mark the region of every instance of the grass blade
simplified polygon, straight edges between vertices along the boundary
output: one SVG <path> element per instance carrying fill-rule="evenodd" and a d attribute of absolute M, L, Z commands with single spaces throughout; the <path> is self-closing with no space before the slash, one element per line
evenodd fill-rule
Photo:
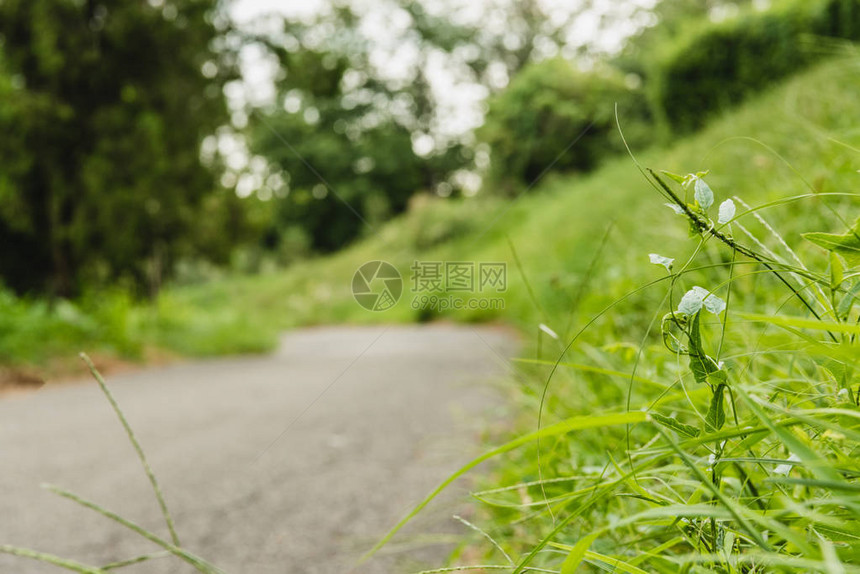
<path fill-rule="evenodd" d="M 83 574 L 107 574 L 106 570 L 97 567 L 89 566 L 53 555 L 22 548 L 6 545 L 0 545 L 0 553 L 33 559 L 69 570 Z"/>
<path fill-rule="evenodd" d="M 84 352 L 79 355 L 87 366 L 114 410 L 137 454 L 151 485 L 170 533 L 173 544 L 178 547 L 180 543 L 173 521 L 154 473 L 149 464 L 142 448 L 137 440 L 131 427 L 118 404 L 109 390 L 103 378 L 91 360 Z"/>
<path fill-rule="evenodd" d="M 115 562 L 102 566 L 102 570 L 114 570 L 151 560 L 171 556 L 170 552 L 165 551 L 157 553 L 143 555 Z"/>
<path fill-rule="evenodd" d="M 591 534 L 578 541 L 571 549 L 561 568 L 561 574 L 573 574 L 582 562 L 593 541 L 597 538 L 598 534 Z"/>
<path fill-rule="evenodd" d="M 197 570 L 206 574 L 223 574 L 222 570 L 200 558 L 170 543 L 138 525 L 92 502 L 82 498 L 75 494 L 52 485 L 42 485 L 47 489 L 63 497 L 73 501 L 106 517 L 129 529 L 193 566 Z"/>

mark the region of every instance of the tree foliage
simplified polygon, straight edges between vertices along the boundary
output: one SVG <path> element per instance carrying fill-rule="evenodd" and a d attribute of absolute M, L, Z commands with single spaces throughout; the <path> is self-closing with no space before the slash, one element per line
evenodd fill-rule
<path fill-rule="evenodd" d="M 371 62 L 370 43 L 360 32 L 361 19 L 349 6 L 339 6 L 330 12 L 321 14 L 312 22 L 284 20 L 282 33 L 261 40 L 279 61 L 282 79 L 276 83 L 278 108 L 258 110 L 253 116 L 250 135 L 252 153 L 267 158 L 270 173 L 280 183 L 274 191 L 277 214 L 272 232 L 276 241 L 300 229 L 313 249 L 324 251 L 339 249 L 389 216 L 405 211 L 409 198 L 417 192 L 448 184 L 450 174 L 469 160 L 469 152 L 460 142 L 444 142 L 419 156 L 412 141 L 416 134 L 428 135 L 435 120 L 435 103 L 426 77 L 418 64 L 409 70 L 406 78 L 393 79 L 380 72 Z"/>
<path fill-rule="evenodd" d="M 553 59 L 526 67 L 505 90 L 490 100 L 486 123 L 478 132 L 479 138 L 490 146 L 493 166 L 492 170 L 493 190 L 509 196 L 521 185 L 528 185 L 549 169 L 586 171 L 594 168 L 603 157 L 624 149 L 616 128 L 616 104 L 628 138 L 640 143 L 647 134 L 649 117 L 647 102 L 642 94 L 627 85 L 623 75 L 611 69 L 598 69 L 586 73 L 575 70 L 569 62 L 561 59 Z"/>
<path fill-rule="evenodd" d="M 786 0 L 765 11 L 744 11 L 737 17 L 718 22 L 702 21 L 690 26 L 658 51 L 659 55 L 653 64 L 652 87 L 655 111 L 673 130 L 683 132 L 701 128 L 710 116 L 737 104 L 749 95 L 766 88 L 781 79 L 814 62 L 821 56 L 822 38 L 860 40 L 860 0 Z"/>
<path fill-rule="evenodd" d="M 214 52 L 213 41 L 224 24 L 215 16 L 216 0 L 169 0 L 165 2 L 128 2 L 124 0 L 6 0 L 0 3 L 0 133 L 0 242 L 0 277 L 13 288 L 66 295 L 78 293 L 84 284 L 128 278 L 138 285 L 155 284 L 177 256 L 195 249 L 193 233 L 200 204 L 217 190 L 213 172 L 201 164 L 199 150 L 202 139 L 227 119 L 222 93 L 223 82 L 235 75 L 235 58 Z"/>

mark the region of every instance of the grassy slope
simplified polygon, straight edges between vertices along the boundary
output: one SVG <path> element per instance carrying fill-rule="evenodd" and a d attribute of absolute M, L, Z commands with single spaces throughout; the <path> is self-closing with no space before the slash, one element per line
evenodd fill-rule
<path fill-rule="evenodd" d="M 355 304 L 348 289 L 353 272 L 366 260 L 383 259 L 394 263 L 407 278 L 412 260 L 500 260 L 509 262 L 509 286 L 502 318 L 531 333 L 542 320 L 565 335 L 572 306 L 593 256 L 598 239 L 612 223 L 610 238 L 580 309 L 589 309 L 659 275 L 659 269 L 647 264 L 647 254 L 654 250 L 680 259 L 695 245 L 687 239 L 684 226 L 676 220 L 626 156 L 587 176 L 549 177 L 514 205 L 472 201 L 460 236 L 424 250 L 416 246 L 459 227 L 446 223 L 460 206 L 429 205 L 377 230 L 356 246 L 329 258 L 303 263 L 282 272 L 253 277 L 232 278 L 169 292 L 166 303 L 179 309 L 231 309 L 258 332 L 272 332 L 292 326 L 331 322 L 364 323 L 416 320 L 408 290 L 395 310 L 371 314 Z M 835 62 L 801 75 L 779 89 L 716 122 L 711 128 L 666 150 L 650 150 L 639 158 L 642 165 L 682 173 L 710 169 L 709 181 L 720 201 L 732 193 L 753 204 L 808 191 L 804 179 L 818 192 L 851 190 L 859 177 L 860 155 L 834 140 L 860 147 L 859 79 L 856 66 Z M 790 215 L 789 227 L 804 230 L 830 224 L 824 215 L 819 221 L 807 208 L 816 204 L 808 201 L 799 209 L 793 206 L 771 210 L 775 218 Z M 534 307 L 515 265 L 508 238 L 516 250 L 546 317 Z M 462 320 L 490 319 L 487 313 L 462 312 L 451 315 Z M 785 165 L 776 152 L 791 164 Z"/>

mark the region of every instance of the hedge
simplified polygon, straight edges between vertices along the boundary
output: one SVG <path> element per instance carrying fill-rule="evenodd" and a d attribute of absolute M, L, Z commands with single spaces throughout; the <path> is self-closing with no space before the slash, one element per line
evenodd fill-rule
<path fill-rule="evenodd" d="M 530 65 L 515 77 L 507 88 L 490 99 L 484 125 L 478 131 L 478 138 L 490 147 L 492 162 L 490 188 L 496 195 L 513 195 L 520 186 L 533 183 L 550 165 L 554 171 L 587 171 L 592 169 L 606 156 L 623 150 L 615 122 L 615 108 L 617 104 L 626 135 L 638 142 L 650 131 L 650 114 L 647 99 L 641 91 L 628 87 L 625 77 L 615 69 L 597 69 L 586 72 L 577 70 L 567 61 L 557 58 Z"/>
<path fill-rule="evenodd" d="M 860 39 L 860 0 L 786 0 L 764 12 L 748 11 L 736 18 L 718 23 L 708 23 L 692 29 L 658 55 L 655 69 L 650 75 L 653 82 L 650 88 L 655 115 L 667 124 L 675 133 L 691 131 L 703 126 L 708 117 L 737 104 L 750 94 L 760 90 L 810 64 L 821 54 L 808 39 L 815 37 L 854 40 Z"/>

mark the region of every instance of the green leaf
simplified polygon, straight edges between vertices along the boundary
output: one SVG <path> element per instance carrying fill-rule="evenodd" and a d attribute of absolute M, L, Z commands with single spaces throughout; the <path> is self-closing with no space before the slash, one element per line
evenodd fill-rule
<path fill-rule="evenodd" d="M 710 363 L 713 361 L 707 355 L 701 354 L 690 354 L 690 368 L 697 383 L 703 384 L 707 382 L 710 371 Z"/>
<path fill-rule="evenodd" d="M 694 438 L 700 434 L 700 430 L 694 426 L 685 424 L 678 421 L 674 418 L 651 412 L 650 415 L 652 419 L 660 424 L 669 428 L 681 434 Z"/>
<path fill-rule="evenodd" d="M 708 412 L 705 419 L 708 430 L 720 430 L 725 423 L 724 400 L 724 394 L 725 384 L 719 384 L 716 388 L 714 392 Z"/>
<path fill-rule="evenodd" d="M 718 224 L 725 224 L 732 220 L 735 216 L 736 212 L 736 207 L 732 199 L 728 199 L 720 204 L 718 214 Z"/>
<path fill-rule="evenodd" d="M 821 363 L 821 367 L 825 369 L 834 379 L 839 384 L 840 388 L 845 388 L 848 374 L 848 368 L 846 364 L 842 362 L 830 358 L 826 358 Z"/>
<path fill-rule="evenodd" d="M 803 435 L 799 435 L 782 425 L 775 423 L 764 411 L 759 404 L 755 401 L 744 391 L 742 387 L 738 387 L 737 393 L 749 409 L 776 437 L 790 452 L 802 460 L 805 468 L 809 470 L 817 479 L 842 484 L 846 484 L 845 480 L 828 459 L 814 450 L 808 443 L 814 444 L 811 439 Z M 764 402 L 761 404 L 770 408 L 776 408 Z M 803 441 L 800 436 L 804 436 Z"/>
<path fill-rule="evenodd" d="M 681 313 L 668 313 L 662 318 L 661 325 L 661 333 L 664 345 L 673 353 L 684 353 L 687 351 L 682 346 L 679 340 L 672 332 L 672 326 L 674 325 L 683 330 L 688 320 L 688 315 Z"/>
<path fill-rule="evenodd" d="M 831 277 L 830 282 L 830 287 L 831 291 L 836 291 L 844 280 L 844 266 L 839 256 L 836 252 L 830 251 L 830 273 Z"/>
<path fill-rule="evenodd" d="M 661 174 L 662 173 L 679 184 L 684 185 L 686 181 L 687 177 L 676 174 L 663 170 L 661 170 Z"/>
<path fill-rule="evenodd" d="M 573 574 L 582 562 L 593 541 L 597 538 L 598 534 L 592 534 L 578 541 L 570 551 L 561 568 L 561 574 Z"/>
<path fill-rule="evenodd" d="M 726 307 L 726 303 L 708 290 L 699 286 L 694 286 L 692 289 L 686 292 L 679 303 L 678 312 L 691 315 L 699 311 L 703 305 L 711 313 L 718 315 L 724 311 Z"/>
<path fill-rule="evenodd" d="M 727 375 L 726 371 L 722 370 L 719 370 L 708 373 L 707 379 L 710 384 L 714 386 L 723 385 L 727 383 Z"/>
<path fill-rule="evenodd" d="M 772 548 L 760 533 L 760 529 L 753 526 L 749 519 L 762 523 L 765 519 L 755 514 L 747 514 L 744 507 L 736 501 L 725 494 L 703 472 L 690 457 L 671 436 L 658 427 L 655 427 L 661 435 L 678 455 L 686 466 L 691 470 L 702 486 L 709 490 L 713 495 L 726 509 L 739 525 L 760 548 L 767 552 L 771 552 Z M 769 526 L 774 522 L 770 521 Z M 798 546 L 803 546 L 802 542 Z"/>
<path fill-rule="evenodd" d="M 821 331 L 827 331 L 835 333 L 860 334 L 860 325 L 845 323 L 838 323 L 816 319 L 788 316 L 769 316 L 756 314 L 740 313 L 739 316 L 749 321 L 767 323 L 783 327 L 798 329 L 807 329 Z"/>
<path fill-rule="evenodd" d="M 702 231 L 696 221 L 689 217 L 687 218 L 688 228 L 688 237 L 698 237 L 702 235 Z M 687 204 L 690 211 L 694 213 L 702 211 L 696 205 Z"/>
<path fill-rule="evenodd" d="M 698 176 L 695 180 L 694 189 L 695 191 L 694 195 L 696 200 L 701 208 L 706 211 L 714 202 L 714 195 L 711 189 L 705 181 Z"/>
<path fill-rule="evenodd" d="M 608 556 L 586 549 L 584 553 L 584 558 L 591 562 L 599 562 L 603 569 L 613 572 L 619 572 L 625 574 L 647 574 L 647 572 L 637 567 L 634 563 L 635 559 L 628 562 L 623 561 L 617 558 Z M 549 541 L 546 545 L 562 550 L 573 552 L 574 548 L 568 545 Z M 560 574 L 568 574 L 563 568 Z M 673 545 L 678 543 L 673 541 Z"/>
<path fill-rule="evenodd" d="M 682 313 L 691 316 L 698 313 L 703 304 L 703 295 L 693 288 L 684 294 L 678 306 L 678 313 Z"/>
<path fill-rule="evenodd" d="M 820 488 L 827 490 L 837 490 L 849 492 L 860 492 L 860 484 L 852 483 L 841 481 L 822 480 L 814 479 L 771 476 L 766 479 L 769 482 L 793 485 L 801 485 L 809 487 Z"/>
<path fill-rule="evenodd" d="M 700 313 L 696 313 L 691 321 L 688 335 L 690 344 L 689 352 L 690 360 L 690 368 L 696 382 L 701 384 L 707 382 L 710 374 L 719 371 L 719 367 L 715 360 L 703 352 L 701 344 L 700 325 Z"/>
<path fill-rule="evenodd" d="M 620 572 L 626 574 L 647 574 L 647 572 L 617 558 L 604 555 L 595 552 L 589 551 L 586 554 L 586 558 L 590 560 L 600 562 L 609 566 L 611 571 Z"/>
<path fill-rule="evenodd" d="M 860 294 L 860 282 L 853 285 L 839 303 L 837 307 L 837 314 L 840 318 L 844 318 L 848 316 L 854 303 L 854 301 Z"/>
<path fill-rule="evenodd" d="M 722 313 L 726 308 L 726 302 L 722 299 L 712 294 L 710 294 L 704 298 L 703 303 L 705 308 L 714 315 L 718 315 Z"/>
<path fill-rule="evenodd" d="M 843 234 L 834 234 L 818 232 L 804 233 L 802 237 L 818 246 L 842 256 L 851 268 L 860 264 L 860 219 L 853 225 L 853 227 Z"/>
<path fill-rule="evenodd" d="M 681 215 L 685 215 L 685 213 L 682 207 L 676 204 L 672 203 L 665 203 L 664 205 L 668 207 L 673 210 L 675 214 Z"/>
<path fill-rule="evenodd" d="M 649 254 L 649 259 L 652 264 L 663 265 L 670 273 L 674 262 L 674 258 L 670 258 L 654 253 Z"/>

